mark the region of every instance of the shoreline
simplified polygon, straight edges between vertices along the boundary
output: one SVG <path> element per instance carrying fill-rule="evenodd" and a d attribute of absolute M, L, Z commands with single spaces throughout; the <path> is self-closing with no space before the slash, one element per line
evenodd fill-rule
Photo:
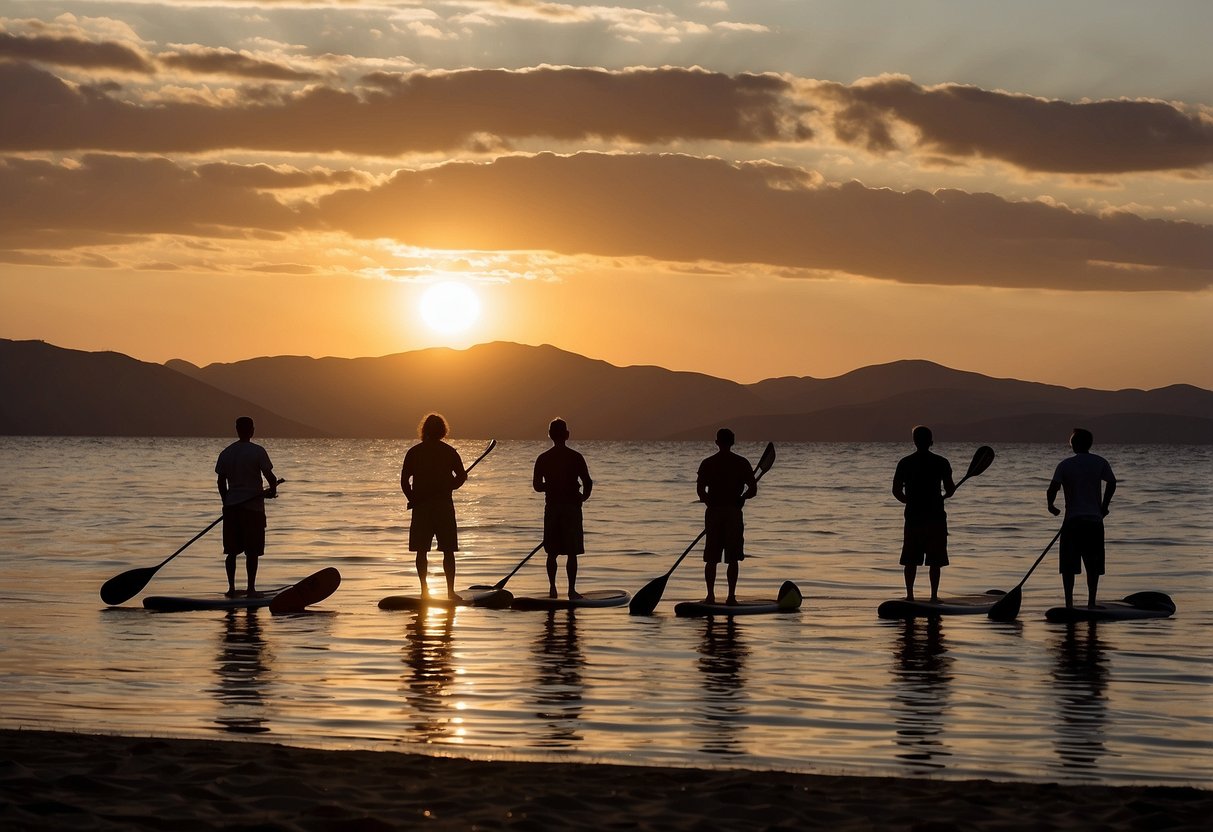
<path fill-rule="evenodd" d="M 0 728 L 0 821 L 6 829 L 214 829 L 235 827 L 280 830 L 395 829 L 423 823 L 430 829 L 500 829 L 605 828 L 657 830 L 828 828 L 832 830 L 897 828 L 936 832 L 973 829 L 1205 829 L 1213 811 L 1213 791 L 1191 786 L 1096 785 L 813 774 L 733 769 L 700 769 L 571 762 L 480 761 L 395 751 L 325 750 L 235 740 L 134 737 Z"/>

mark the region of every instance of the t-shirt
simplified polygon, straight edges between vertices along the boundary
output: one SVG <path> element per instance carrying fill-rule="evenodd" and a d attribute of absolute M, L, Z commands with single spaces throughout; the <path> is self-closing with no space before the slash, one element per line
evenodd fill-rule
<path fill-rule="evenodd" d="M 1065 518 L 1102 518 L 1102 482 L 1115 483 L 1115 478 L 1108 462 L 1099 455 L 1088 453 L 1077 453 L 1061 461 L 1056 468 L 1052 480 L 1062 486 L 1065 499 Z"/>
<path fill-rule="evenodd" d="M 260 497 L 263 492 L 262 476 L 273 482 L 273 467 L 267 452 L 263 447 L 250 441 L 239 440 L 226 447 L 220 454 L 215 465 L 215 473 L 225 478 L 228 489 L 224 498 L 224 505 L 229 506 L 240 504 L 242 508 L 257 511 L 264 511 L 264 500 Z"/>
<path fill-rule="evenodd" d="M 581 503 L 580 484 L 590 482 L 587 465 L 583 456 L 578 452 L 566 446 L 553 446 L 535 459 L 534 476 L 536 482 L 544 482 L 545 503 Z"/>
<path fill-rule="evenodd" d="M 455 472 L 463 469 L 462 461 L 458 453 L 453 447 L 442 441 L 422 441 L 407 451 L 402 464 L 402 478 L 412 477 L 411 485 L 415 501 L 452 500 Z"/>
<path fill-rule="evenodd" d="M 707 495 L 705 502 L 707 506 L 743 506 L 742 495 L 747 485 L 754 477 L 752 469 L 747 459 L 730 451 L 723 451 L 702 460 L 698 470 L 697 483 L 706 487 Z"/>
<path fill-rule="evenodd" d="M 921 450 L 902 458 L 897 465 L 893 481 L 903 483 L 906 500 L 904 513 L 907 520 L 916 521 L 934 521 L 946 519 L 943 491 L 945 481 L 951 478 L 951 468 L 948 459 L 926 450 Z"/>

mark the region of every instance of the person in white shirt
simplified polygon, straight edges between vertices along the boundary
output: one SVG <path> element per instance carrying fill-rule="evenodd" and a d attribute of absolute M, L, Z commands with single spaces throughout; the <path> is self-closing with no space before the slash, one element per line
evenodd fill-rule
<path fill-rule="evenodd" d="M 246 558 L 247 587 L 243 594 L 257 596 L 255 585 L 259 558 L 264 554 L 266 522 L 264 498 L 275 498 L 277 483 L 269 456 L 264 447 L 251 441 L 255 428 L 252 418 L 244 416 L 237 418 L 235 427 L 239 439 L 221 451 L 216 464 L 217 487 L 223 503 L 223 547 L 228 584 L 227 596 L 238 595 L 235 585 L 236 557 L 243 553 Z M 268 490 L 262 491 L 262 476 L 269 484 Z"/>
<path fill-rule="evenodd" d="M 1075 427 L 1069 441 L 1075 454 L 1058 464 L 1046 493 L 1048 510 L 1055 516 L 1062 513 L 1054 504 L 1058 491 L 1064 491 L 1065 513 L 1060 538 L 1060 564 L 1066 607 L 1073 607 L 1074 578 L 1086 566 L 1089 607 L 1095 607 L 1099 578 L 1105 571 L 1105 544 L 1103 518 L 1109 513 L 1110 502 L 1116 489 L 1117 481 L 1107 460 L 1090 452 L 1094 435 L 1088 430 Z"/>

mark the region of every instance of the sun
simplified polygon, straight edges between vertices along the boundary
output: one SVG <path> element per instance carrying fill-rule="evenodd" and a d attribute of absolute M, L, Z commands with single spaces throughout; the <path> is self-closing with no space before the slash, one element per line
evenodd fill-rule
<path fill-rule="evenodd" d="M 437 284 L 427 289 L 422 296 L 420 303 L 420 314 L 425 323 L 434 331 L 447 335 L 453 335 L 465 332 L 479 319 L 481 308 L 479 297 L 470 287 L 463 283 L 447 281 Z"/>

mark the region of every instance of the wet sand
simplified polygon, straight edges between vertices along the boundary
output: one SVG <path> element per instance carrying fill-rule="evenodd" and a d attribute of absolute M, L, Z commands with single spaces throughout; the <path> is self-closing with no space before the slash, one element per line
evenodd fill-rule
<path fill-rule="evenodd" d="M 5 729 L 0 732 L 0 825 L 5 829 L 174 830 L 238 829 L 257 830 L 518 829 L 720 830 L 724 829 L 943 830 L 1076 830 L 1205 830 L 1213 814 L 1213 791 L 1186 787 L 1096 786 L 915 779 L 559 763 L 485 762 L 381 751 L 326 751 L 250 742 L 120 737 Z"/>

